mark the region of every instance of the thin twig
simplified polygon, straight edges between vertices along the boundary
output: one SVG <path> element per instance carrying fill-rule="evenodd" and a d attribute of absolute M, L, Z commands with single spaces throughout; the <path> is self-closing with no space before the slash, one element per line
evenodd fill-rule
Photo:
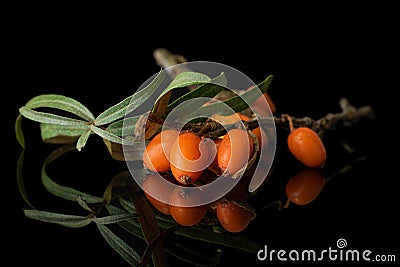
<path fill-rule="evenodd" d="M 297 117 L 290 116 L 293 127 L 308 127 L 316 131 L 317 134 L 322 137 L 325 131 L 333 129 L 333 127 L 339 123 L 343 123 L 343 125 L 349 126 L 353 123 L 358 122 L 362 117 L 370 118 L 374 118 L 374 112 L 371 106 L 364 106 L 357 108 L 351 105 L 347 99 L 344 98 L 340 100 L 340 105 L 342 108 L 342 112 L 336 113 L 329 113 L 324 117 L 317 119 L 313 119 L 309 117 L 295 118 Z M 224 135 L 228 129 L 235 127 L 236 123 L 223 126 L 217 122 L 210 119 L 202 123 L 191 123 L 183 124 L 176 121 L 166 126 L 192 131 L 210 138 L 218 137 Z M 253 129 L 259 126 L 260 123 L 268 125 L 274 122 L 276 127 L 282 129 L 290 130 L 290 125 L 288 119 L 289 114 L 283 114 L 279 117 L 275 116 L 272 118 L 262 118 L 258 120 L 254 118 L 248 121 L 244 121 L 243 124 L 249 129 Z M 154 114 L 150 114 L 148 118 L 150 121 L 162 124 L 162 120 Z"/>
<path fill-rule="evenodd" d="M 319 136 L 323 136 L 324 132 L 331 129 L 340 122 L 345 126 L 349 126 L 354 123 L 359 121 L 362 117 L 370 118 L 370 119 L 374 118 L 374 111 L 371 106 L 363 106 L 359 108 L 354 107 L 346 98 L 342 98 L 339 102 L 342 111 L 338 113 L 329 113 L 325 116 L 321 118 L 316 120 L 309 117 L 297 118 L 290 116 L 294 127 L 308 127 L 316 131 Z M 283 115 L 280 117 L 275 117 L 275 123 L 277 127 L 282 128 L 289 128 L 288 120 L 287 119 L 287 115 Z"/>
<path fill-rule="evenodd" d="M 309 117 L 296 118 L 287 114 L 283 114 L 279 117 L 273 116 L 274 122 L 277 128 L 285 129 L 289 130 L 289 126 L 298 127 L 308 127 L 314 130 L 318 135 L 322 137 L 326 130 L 330 130 L 341 121 L 344 125 L 349 126 L 359 120 L 363 117 L 372 118 L 374 117 L 374 112 L 371 106 L 365 106 L 358 108 L 353 107 L 346 98 L 342 98 L 339 102 L 342 112 L 336 113 L 329 113 L 324 117 L 317 119 L 313 119 Z M 173 78 L 182 71 L 187 71 L 189 70 L 185 64 L 179 64 L 186 62 L 186 58 L 181 55 L 173 54 L 166 49 L 162 48 L 154 50 L 154 57 L 158 65 L 167 69 L 173 66 L 178 68 L 168 72 L 171 78 Z M 233 127 L 232 125 L 225 125 L 225 127 L 212 120 L 209 120 L 201 124 L 191 124 L 185 125 L 185 127 L 211 138 L 220 136 L 226 133 L 226 129 Z M 249 129 L 253 129 L 259 126 L 260 122 L 264 123 L 264 119 L 259 120 L 253 119 L 244 123 Z M 227 95 L 223 98 L 216 96 L 215 98 L 222 100 L 226 99 Z M 271 118 L 266 118 L 268 124 L 271 120 Z M 291 123 L 289 125 L 288 116 L 290 116 Z M 156 120 L 156 118 L 149 118 L 150 119 Z M 157 119 L 159 124 L 160 121 Z"/>

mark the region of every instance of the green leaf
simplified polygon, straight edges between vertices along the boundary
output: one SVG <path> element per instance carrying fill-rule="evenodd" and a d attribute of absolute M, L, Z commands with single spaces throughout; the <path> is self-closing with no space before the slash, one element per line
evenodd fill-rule
<path fill-rule="evenodd" d="M 91 223 L 92 219 L 91 217 L 85 216 L 71 215 L 54 213 L 45 211 L 35 210 L 24 209 L 24 214 L 29 218 L 45 222 L 59 224 L 68 227 L 74 228 L 78 228 L 83 227 Z"/>
<path fill-rule="evenodd" d="M 19 156 L 17 163 L 16 176 L 17 180 L 17 184 L 19 192 L 21 196 L 28 205 L 32 208 L 34 208 L 33 206 L 28 199 L 28 198 L 25 187 L 24 180 L 22 172 L 23 168 L 24 156 L 25 152 L 23 149 Z"/>
<path fill-rule="evenodd" d="M 22 129 L 21 124 L 22 118 L 21 114 L 19 114 L 15 122 L 15 128 L 16 138 L 18 142 L 21 146 L 23 148 L 25 148 L 25 140 Z"/>
<path fill-rule="evenodd" d="M 90 128 L 92 131 L 101 137 L 114 143 L 128 145 L 134 145 L 132 146 L 138 145 L 142 145 L 142 143 L 138 142 L 131 141 L 127 139 L 124 139 L 116 135 L 111 132 L 104 130 L 96 126 L 92 125 L 91 124 Z"/>
<path fill-rule="evenodd" d="M 125 242 L 111 231 L 111 230 L 104 225 L 102 224 L 96 224 L 98 229 L 103 237 L 110 246 L 125 260 L 130 264 L 133 266 L 137 266 L 141 259 L 140 255 Z"/>
<path fill-rule="evenodd" d="M 123 208 L 125 210 L 129 213 L 133 213 L 136 212 L 136 211 L 132 202 L 127 200 L 123 198 L 118 198 L 119 202 Z"/>
<path fill-rule="evenodd" d="M 76 144 L 76 148 L 78 151 L 82 151 L 80 150 L 85 146 L 90 135 L 92 132 L 90 127 L 89 129 L 88 129 L 84 132 L 82 134 L 79 138 Z"/>
<path fill-rule="evenodd" d="M 192 99 L 200 97 L 208 98 L 212 98 L 218 94 L 220 92 L 226 89 L 225 87 L 227 83 L 226 77 L 224 73 L 221 73 L 221 74 L 210 81 L 185 94 L 174 101 L 168 105 L 167 113 L 180 104 L 190 99 Z M 195 103 L 199 105 L 198 106 L 194 106 L 193 109 L 194 110 L 200 107 L 208 101 L 206 100 L 202 101 L 199 101 Z"/>
<path fill-rule="evenodd" d="M 128 220 L 133 218 L 138 215 L 130 214 L 119 214 L 117 215 L 111 215 L 98 218 L 93 218 L 94 222 L 98 223 L 99 224 L 110 224 L 117 223 Z"/>
<path fill-rule="evenodd" d="M 55 124 L 41 123 L 40 126 L 42 140 L 49 143 L 66 144 L 75 142 L 83 133 L 89 129 L 89 124 L 81 125 L 59 125 Z"/>
<path fill-rule="evenodd" d="M 177 75 L 171 82 L 163 92 L 160 96 L 160 97 L 169 91 L 176 88 L 186 87 L 188 86 L 207 83 L 211 81 L 211 79 L 209 76 L 199 72 L 194 72 L 188 71 L 186 72 L 182 72 Z"/>
<path fill-rule="evenodd" d="M 71 145 L 65 145 L 65 146 L 58 148 L 51 153 L 45 160 L 42 167 L 41 174 L 42 182 L 47 191 L 60 198 L 72 201 L 76 201 L 81 198 L 88 203 L 99 203 L 103 202 L 103 198 L 98 197 L 90 195 L 72 188 L 63 186 L 56 183 L 47 175 L 46 171 L 46 167 L 53 161 L 58 158 L 62 155 L 69 151 L 75 150 L 75 147 Z"/>
<path fill-rule="evenodd" d="M 145 238 L 141 228 L 141 226 L 137 217 L 137 213 L 133 213 L 128 213 L 134 215 L 134 218 L 130 220 L 126 220 L 118 222 L 119 227 L 120 226 L 129 233 L 134 235 L 139 238 L 143 240 L 145 240 Z M 113 215 L 124 214 L 128 214 L 124 210 L 117 207 L 113 205 L 107 205 L 106 207 L 109 214 Z"/>
<path fill-rule="evenodd" d="M 165 71 L 161 70 L 157 75 L 147 86 L 140 90 L 134 93 L 133 95 L 126 98 L 117 104 L 109 108 L 100 114 L 95 120 L 95 125 L 99 126 L 104 125 L 117 120 L 124 117 L 126 113 L 132 112 L 133 111 L 147 101 L 157 90 L 161 84 L 164 79 L 165 75 Z"/>
<path fill-rule="evenodd" d="M 173 89 L 189 86 L 207 83 L 212 79 L 210 77 L 201 73 L 197 72 L 182 72 L 175 76 L 175 77 L 167 87 L 156 100 L 152 112 L 156 114 L 161 117 L 165 115 L 170 99 Z"/>
<path fill-rule="evenodd" d="M 123 133 L 134 133 L 135 131 L 135 127 L 137 122 L 141 116 L 142 115 L 137 115 L 139 116 L 127 117 L 125 118 L 114 122 L 109 125 L 106 129 L 106 131 L 110 133 L 119 137 L 123 137 Z"/>
<path fill-rule="evenodd" d="M 203 106 L 194 111 L 186 116 L 186 118 L 193 118 L 203 116 L 211 116 L 212 114 L 227 115 L 231 115 L 231 111 L 230 111 L 225 107 L 228 106 L 232 108 L 234 112 L 240 112 L 244 110 L 249 107 L 245 100 L 251 104 L 252 103 L 265 92 L 266 92 L 272 81 L 273 76 L 269 75 L 265 80 L 256 86 L 239 96 L 235 96 L 225 100 L 221 102 L 216 102 L 206 106 Z M 185 115 L 183 119 L 185 119 Z"/>
<path fill-rule="evenodd" d="M 26 107 L 30 109 L 40 108 L 41 107 L 45 107 L 54 108 L 70 112 L 90 122 L 94 122 L 94 117 L 92 113 L 82 104 L 76 100 L 62 95 L 52 94 L 46 94 L 44 95 L 40 95 L 33 98 L 27 102 Z"/>
<path fill-rule="evenodd" d="M 19 110 L 20 114 L 27 118 L 37 122 L 54 124 L 63 125 L 87 125 L 90 124 L 86 121 L 71 118 L 53 114 L 49 113 L 35 111 L 26 107 L 21 107 Z"/>

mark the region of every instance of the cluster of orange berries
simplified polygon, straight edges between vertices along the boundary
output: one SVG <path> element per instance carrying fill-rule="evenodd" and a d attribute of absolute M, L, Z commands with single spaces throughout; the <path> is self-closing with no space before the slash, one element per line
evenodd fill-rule
<path fill-rule="evenodd" d="M 230 130 L 223 136 L 214 140 L 207 139 L 214 142 L 216 150 L 214 154 L 210 153 L 215 158 L 209 158 L 206 149 L 202 149 L 202 145 L 208 147 L 202 143 L 203 138 L 192 131 L 179 131 L 170 129 L 164 130 L 157 134 L 147 145 L 143 157 L 144 166 L 155 174 L 147 176 L 143 183 L 146 197 L 155 208 L 165 214 L 171 215 L 176 222 L 184 226 L 191 226 L 198 223 L 206 216 L 207 212 L 215 213 L 223 228 L 231 232 L 239 232 L 245 229 L 254 216 L 254 210 L 246 203 L 245 198 L 233 198 L 233 192 L 210 204 L 191 206 L 188 202 L 194 199 L 186 195 L 184 190 L 177 190 L 172 191 L 167 188 L 163 188 L 163 183 L 159 180 L 163 178 L 170 182 L 185 187 L 194 187 L 197 182 L 208 183 L 218 174 L 233 174 L 246 166 L 254 151 L 254 142 L 247 130 L 235 128 Z M 145 192 L 149 191 L 158 190 L 158 194 L 168 195 L 171 200 L 167 204 Z M 242 151 L 248 151 L 248 157 L 243 157 Z M 245 193 L 236 195 L 246 196 Z M 169 203 L 175 203 L 180 205 L 173 205 Z M 242 141 L 247 139 L 248 142 Z M 161 176 L 154 173 L 162 174 Z"/>
<path fill-rule="evenodd" d="M 191 226 L 200 222 L 208 212 L 215 213 L 222 227 L 227 231 L 235 233 L 243 231 L 255 217 L 254 209 L 247 202 L 249 180 L 243 177 L 230 192 L 211 204 L 192 206 L 187 203 L 191 198 L 187 196 L 183 190 L 176 190 L 172 192 L 164 188 L 160 179 L 164 178 L 170 182 L 185 187 L 194 187 L 198 181 L 203 184 L 210 182 L 217 174 L 233 175 L 244 167 L 255 154 L 255 141 L 253 137 L 257 139 L 259 147 L 268 146 L 268 136 L 259 126 L 250 131 L 238 128 L 231 129 L 222 136 L 212 140 L 201 136 L 191 131 L 180 131 L 172 129 L 163 130 L 157 134 L 148 142 L 143 157 L 143 166 L 155 174 L 147 176 L 143 183 L 145 194 L 151 204 L 162 213 L 169 215 L 179 224 L 185 226 Z M 290 152 L 301 162 L 306 166 L 313 168 L 321 167 L 326 159 L 326 151 L 321 139 L 312 129 L 305 127 L 294 128 L 290 119 L 290 132 L 288 136 L 287 143 Z M 299 191 L 299 183 L 295 182 L 301 179 L 310 180 L 317 188 L 320 183 L 314 183 L 316 175 L 305 172 L 288 184 L 286 192 L 293 202 L 300 204 L 308 202 L 295 194 Z M 148 190 L 157 190 L 158 194 L 169 197 L 170 202 L 161 201 L 147 193 Z M 270 106 L 273 113 L 275 113 L 275 106 L 269 97 L 265 92 L 264 96 Z M 237 112 L 236 117 L 243 121 L 247 121 L 251 118 Z M 212 153 L 208 150 L 210 141 L 214 143 L 212 147 L 217 149 Z M 173 205 L 168 203 L 179 203 L 183 205 Z M 248 152 L 247 157 L 244 152 Z"/>

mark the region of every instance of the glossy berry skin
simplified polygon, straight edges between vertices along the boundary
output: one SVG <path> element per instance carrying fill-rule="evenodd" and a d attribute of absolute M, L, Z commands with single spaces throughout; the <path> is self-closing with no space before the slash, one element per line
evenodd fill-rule
<path fill-rule="evenodd" d="M 293 203 L 299 205 L 305 205 L 311 202 L 319 195 L 325 184 L 326 180 L 321 169 L 313 168 L 308 168 L 303 170 L 302 170 L 296 174 L 287 182 L 285 190 L 287 198 Z"/>
<path fill-rule="evenodd" d="M 168 156 L 170 153 L 171 146 L 178 136 L 179 131 L 175 130 L 164 130 L 156 135 L 147 145 L 143 155 L 143 162 L 146 167 L 150 170 L 154 172 L 165 172 L 170 170 L 170 162 Z"/>
<path fill-rule="evenodd" d="M 172 193 L 171 198 L 170 213 L 175 222 L 183 226 L 192 226 L 200 222 L 204 218 L 207 213 L 209 209 L 209 205 L 194 206 L 190 206 L 191 197 L 184 194 L 184 190 L 178 188 Z M 188 205 L 186 206 L 179 206 L 181 205 Z"/>
<path fill-rule="evenodd" d="M 218 156 L 218 165 L 223 173 L 226 175 L 232 175 L 245 166 L 245 165 L 251 157 L 253 153 L 254 148 L 253 139 L 246 130 L 238 129 L 230 129 L 225 135 L 218 147 L 217 158 Z"/>
<path fill-rule="evenodd" d="M 325 163 L 326 159 L 326 152 L 325 147 L 321 139 L 316 132 L 311 129 L 307 127 L 298 127 L 291 131 L 288 137 L 287 141 L 288 147 L 293 156 L 305 165 L 309 167 L 321 167 Z"/>
<path fill-rule="evenodd" d="M 223 198 L 217 202 L 216 212 L 218 220 L 223 228 L 229 232 L 234 233 L 238 233 L 244 230 L 248 226 L 250 222 L 254 217 L 254 213 L 250 210 L 237 204 L 236 202 Z"/>
<path fill-rule="evenodd" d="M 199 136 L 192 132 L 182 132 L 179 136 L 174 142 L 171 147 L 170 156 L 171 170 L 173 175 L 177 181 L 184 185 L 188 185 L 196 181 L 202 174 L 204 170 L 209 166 L 204 163 L 208 160 L 207 155 L 202 155 L 200 151 L 200 142 L 203 140 Z"/>
<path fill-rule="evenodd" d="M 155 209 L 166 215 L 170 215 L 170 206 L 169 204 L 159 200 L 159 199 L 163 198 L 168 199 L 172 195 L 172 191 L 163 183 L 162 179 L 166 179 L 167 181 L 176 183 L 175 179 L 166 175 L 166 174 L 162 176 L 157 174 L 151 174 L 146 176 L 144 180 L 142 185 L 144 192 L 145 196 Z"/>

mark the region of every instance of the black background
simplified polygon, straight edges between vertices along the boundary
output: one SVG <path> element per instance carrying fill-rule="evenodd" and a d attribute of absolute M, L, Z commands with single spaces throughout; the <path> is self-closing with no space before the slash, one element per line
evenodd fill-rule
<path fill-rule="evenodd" d="M 92 224 L 79 230 L 29 220 L 22 213 L 22 209 L 27 207 L 18 192 L 15 181 L 16 161 L 21 150 L 13 134 L 14 121 L 18 114 L 18 109 L 34 96 L 46 93 L 60 94 L 74 98 L 88 107 L 95 116 L 134 92 L 142 83 L 159 70 L 153 57 L 153 50 L 162 47 L 186 57 L 188 61 L 211 61 L 225 64 L 241 71 L 257 83 L 273 73 L 274 77 L 269 92 L 277 107 L 277 114 L 287 113 L 297 117 L 309 116 L 316 119 L 330 112 L 340 112 L 339 99 L 345 96 L 355 106 L 371 105 L 375 111 L 375 120 L 363 120 L 349 128 L 339 128 L 339 132 L 331 136 L 350 142 L 360 155 L 367 155 L 367 161 L 357 165 L 350 171 L 331 180 L 316 201 L 304 207 L 293 206 L 279 213 L 272 209 L 262 215 L 246 230 L 248 234 L 274 249 L 319 248 L 335 247 L 337 238 L 346 238 L 349 248 L 369 249 L 377 253 L 399 255 L 396 187 L 394 183 L 398 176 L 393 167 L 397 156 L 395 128 L 397 123 L 389 118 L 395 111 L 394 99 L 389 94 L 397 89 L 391 80 L 395 64 L 393 22 L 388 9 L 373 7 L 336 7 L 335 12 L 325 6 L 318 12 L 283 12 L 283 16 L 267 21 L 268 13 L 255 15 L 252 10 L 223 18 L 206 10 L 198 15 L 179 12 L 152 13 L 153 9 L 146 10 L 145 19 L 136 19 L 140 11 L 108 13 L 106 6 L 101 12 L 94 9 L 45 9 L 33 13 L 30 7 L 15 9 L 6 24 L 7 64 L 6 76 L 10 81 L 3 93 L 6 104 L 6 140 L 5 157 L 12 162 L 5 165 L 11 171 L 4 178 L 9 186 L 2 191 L 12 194 L 2 201 L 6 207 L 13 207 L 9 214 L 4 214 L 4 221 L 12 224 L 4 233 L 12 237 L 5 251 L 15 265 L 27 263 L 44 266 L 55 266 L 57 260 L 66 265 L 105 265 L 128 266 L 107 244 Z M 101 140 L 93 137 L 81 153 L 68 156 L 55 172 L 71 184 L 93 193 L 101 193 L 115 172 L 125 167 L 122 163 L 111 160 Z M 61 208 L 66 212 L 75 210 L 76 206 L 53 197 L 42 188 L 40 182 L 41 161 L 57 146 L 43 143 L 37 123 L 24 120 L 27 137 L 25 172 L 27 191 L 34 205 L 40 209 L 55 211 Z M 281 177 L 274 177 L 265 189 L 268 199 L 282 196 L 283 185 L 292 173 L 289 163 L 281 161 L 277 168 Z M 220 266 L 226 266 L 243 258 L 250 264 L 257 264 L 256 255 L 241 254 L 234 250 L 226 250 L 223 255 Z M 347 161 L 333 146 L 328 152 L 328 160 L 339 165 Z M 284 137 L 277 136 L 278 146 L 283 146 Z M 288 160 L 284 153 L 275 160 Z"/>

